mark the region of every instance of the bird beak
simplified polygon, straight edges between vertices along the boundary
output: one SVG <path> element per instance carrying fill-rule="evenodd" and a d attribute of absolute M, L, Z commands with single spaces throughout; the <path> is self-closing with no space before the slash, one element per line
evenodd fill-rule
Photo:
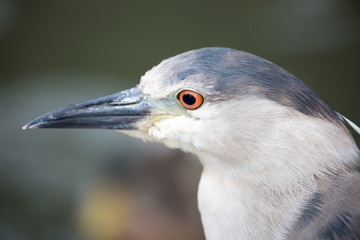
<path fill-rule="evenodd" d="M 130 130 L 136 130 L 137 128 L 136 123 L 140 120 L 147 117 L 151 112 L 152 106 L 142 97 L 142 93 L 140 89 L 136 87 L 124 91 L 109 95 L 81 102 L 64 107 L 45 114 L 31 121 L 27 124 L 23 126 L 23 129 L 36 128 L 72 128 L 107 129 Z"/>

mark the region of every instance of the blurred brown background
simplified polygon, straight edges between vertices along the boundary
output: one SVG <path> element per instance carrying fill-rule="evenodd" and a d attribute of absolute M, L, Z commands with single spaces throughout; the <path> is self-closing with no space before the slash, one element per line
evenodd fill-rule
<path fill-rule="evenodd" d="M 360 33 L 360 4 L 358 0 L 314 0 L 172 1 L 122 1 L 66 0 L 62 1 L 44 0 L 30 1 L 0 0 L 0 239 L 18 240 L 27 239 L 92 239 L 96 240 L 117 239 L 203 239 L 196 208 L 196 187 L 201 167 L 187 155 L 177 151 L 170 151 L 156 145 L 145 145 L 139 141 L 110 131 L 82 130 L 50 130 L 22 131 L 21 126 L 33 118 L 50 110 L 78 101 L 116 92 L 137 84 L 142 74 L 163 59 L 187 50 L 208 46 L 224 46 L 244 50 L 266 58 L 283 67 L 304 81 L 314 89 L 340 112 L 360 125 L 359 103 Z"/>

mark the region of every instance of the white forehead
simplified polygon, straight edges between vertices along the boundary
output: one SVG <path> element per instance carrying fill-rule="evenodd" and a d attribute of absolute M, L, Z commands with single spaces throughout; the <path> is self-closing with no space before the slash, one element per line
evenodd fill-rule
<path fill-rule="evenodd" d="M 187 77 L 187 79 L 183 81 L 173 81 L 176 76 L 172 75 L 177 73 L 177 71 L 168 71 L 171 69 L 164 69 L 164 65 L 160 64 L 154 67 L 150 70 L 145 73 L 141 78 L 140 82 L 139 87 L 145 95 L 153 96 L 151 97 L 156 98 L 162 98 L 167 96 L 171 93 L 177 92 L 183 89 L 191 89 L 200 92 L 207 91 L 204 88 L 202 80 L 204 76 L 200 73 L 201 74 L 195 74 L 191 76 Z"/>
<path fill-rule="evenodd" d="M 212 66 L 216 63 L 211 61 L 221 58 L 218 53 L 229 51 L 229 49 L 217 48 L 209 48 L 207 49 L 202 49 L 189 51 L 164 60 L 158 65 L 154 67 L 142 76 L 139 87 L 143 92 L 144 94 L 149 95 L 155 98 L 159 98 L 164 97 L 173 92 L 176 92 L 185 88 L 194 90 L 200 92 L 212 92 L 211 89 L 213 85 L 211 82 L 216 79 L 216 76 L 211 74 L 209 71 L 204 70 L 204 66 Z"/>
<path fill-rule="evenodd" d="M 143 94 L 158 98 L 162 98 L 166 96 L 170 93 L 176 91 L 178 87 L 175 85 L 170 84 L 170 81 L 167 81 L 166 76 L 164 76 L 163 67 L 160 63 L 159 65 L 154 67 L 150 70 L 149 70 L 142 76 L 140 81 L 139 88 L 142 90 Z"/>
<path fill-rule="evenodd" d="M 180 57 L 176 56 L 164 60 L 159 64 L 148 71 L 142 76 L 140 82 L 139 87 L 145 95 L 149 95 L 155 98 L 160 98 L 164 97 L 173 92 L 177 91 L 183 87 L 184 83 L 177 81 L 173 81 L 175 80 L 179 71 L 183 68 L 186 63 L 183 58 L 178 58 Z"/>

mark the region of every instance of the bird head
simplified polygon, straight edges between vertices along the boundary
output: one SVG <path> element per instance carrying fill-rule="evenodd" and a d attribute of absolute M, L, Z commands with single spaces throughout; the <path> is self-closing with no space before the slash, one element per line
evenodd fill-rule
<path fill-rule="evenodd" d="M 287 124 L 295 115 L 299 120 L 310 119 L 319 119 L 335 125 L 341 124 L 339 116 L 324 100 L 302 82 L 283 69 L 268 61 L 251 54 L 228 48 L 203 48 L 183 53 L 165 60 L 147 72 L 141 79 L 140 84 L 133 88 L 110 95 L 81 102 L 47 113 L 26 124 L 23 128 L 92 128 L 113 129 L 145 140 L 160 142 L 168 146 L 178 148 L 195 153 L 207 153 L 222 156 L 251 150 L 256 155 L 256 147 L 262 148 L 257 142 L 267 145 L 267 139 L 277 133 L 276 129 Z M 225 155 L 224 150 L 228 151 Z"/>

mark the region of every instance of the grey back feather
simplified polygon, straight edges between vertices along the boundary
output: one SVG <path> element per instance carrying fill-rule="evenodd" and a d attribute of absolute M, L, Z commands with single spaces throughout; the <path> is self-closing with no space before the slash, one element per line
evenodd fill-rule
<path fill-rule="evenodd" d="M 331 239 L 335 240 L 352 239 L 360 239 L 360 173 L 355 171 L 334 176 L 330 178 L 320 186 L 318 190 L 308 202 L 302 212 L 300 216 L 290 232 L 287 239 L 307 240 L 310 239 Z"/>

